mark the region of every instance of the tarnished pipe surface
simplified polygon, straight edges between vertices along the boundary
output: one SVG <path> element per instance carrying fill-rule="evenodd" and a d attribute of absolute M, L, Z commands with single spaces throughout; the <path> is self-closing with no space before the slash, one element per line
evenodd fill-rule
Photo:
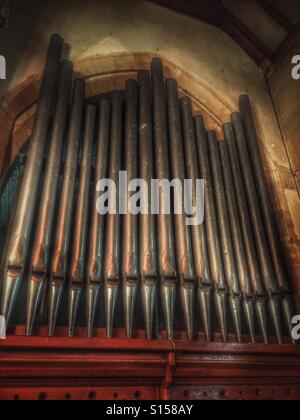
<path fill-rule="evenodd" d="M 167 90 L 168 115 L 169 131 L 171 170 L 173 180 L 180 180 L 182 191 L 177 188 L 174 192 L 175 201 L 182 207 L 182 211 L 178 214 L 174 213 L 175 238 L 177 269 L 177 273 L 179 277 L 181 301 L 185 322 L 188 339 L 192 341 L 194 337 L 195 287 L 195 277 L 193 259 L 191 233 L 190 226 L 187 226 L 183 202 L 183 189 L 186 176 L 183 145 L 181 118 L 177 83 L 175 79 L 168 79 L 166 84 Z"/>
<path fill-rule="evenodd" d="M 214 288 L 214 297 L 218 320 L 223 339 L 226 342 L 228 338 L 227 317 L 227 287 L 221 248 L 221 244 L 217 216 L 212 177 L 209 156 L 206 131 L 205 130 L 204 121 L 202 116 L 195 116 L 195 122 L 198 156 L 199 161 L 201 178 L 205 180 L 205 223 L 207 235 L 208 250 L 212 280 Z"/>
<path fill-rule="evenodd" d="M 98 182 L 108 177 L 109 146 L 110 130 L 111 106 L 108 100 L 104 99 L 100 101 L 99 110 L 99 116 L 96 152 L 96 156 L 94 182 L 92 195 L 93 195 L 91 207 L 91 223 L 89 237 L 89 247 L 87 263 L 87 316 L 88 336 L 92 338 L 94 327 L 95 318 L 99 297 L 100 288 L 103 280 L 104 253 L 105 247 L 105 227 L 106 217 L 98 213 L 97 208 L 98 197 L 97 186 Z"/>
<path fill-rule="evenodd" d="M 157 247 L 156 222 L 155 215 L 149 214 L 141 214 L 139 221 L 139 268 L 142 279 L 141 283 L 143 309 L 146 329 L 147 339 L 153 339 L 153 331 L 155 314 L 155 310 L 157 303 L 158 264 L 157 261 Z M 151 187 L 151 181 L 155 178 L 154 169 L 153 119 L 151 105 L 152 105 L 151 76 L 149 71 L 140 71 L 138 75 L 139 89 L 139 176 L 147 183 L 148 191 L 148 203 L 150 203 L 151 197 L 150 189 Z"/>
<path fill-rule="evenodd" d="M 251 161 L 252 162 L 253 172 L 258 194 L 260 206 L 261 206 L 264 224 L 268 239 L 270 252 L 272 257 L 273 265 L 279 288 L 286 292 L 290 292 L 290 288 L 284 259 L 282 247 L 280 242 L 280 238 L 274 212 L 267 185 L 265 172 L 261 156 L 260 148 L 252 111 L 249 97 L 243 94 L 240 98 L 240 107 L 241 115 L 247 139 L 247 144 Z"/>
<path fill-rule="evenodd" d="M 268 340 L 267 312 L 265 290 L 260 268 L 252 227 L 252 226 L 242 172 L 232 124 L 226 124 L 224 127 L 225 138 L 228 146 L 229 156 L 237 200 L 243 239 L 251 282 L 255 297 L 255 302 L 256 312 L 260 329 L 266 344 Z"/>
<path fill-rule="evenodd" d="M 240 110 L 246 134 L 248 148 L 252 164 L 258 194 L 264 222 L 265 229 L 267 236 L 275 274 L 278 286 L 283 295 L 282 304 L 284 317 L 288 331 L 291 333 L 293 327 L 291 321 L 294 314 L 294 307 L 285 259 L 281 241 L 273 207 L 266 180 L 265 172 L 262 160 L 261 152 L 253 114 L 249 97 L 243 94 L 240 98 Z"/>
<path fill-rule="evenodd" d="M 1 295 L 0 314 L 4 316 L 8 325 L 10 320 L 21 282 L 23 277 L 29 250 L 29 244 L 32 233 L 33 223 L 42 168 L 44 157 L 45 148 L 55 97 L 55 90 L 57 82 L 63 45 L 63 39 L 58 35 L 53 35 L 51 39 L 46 60 L 44 74 L 40 90 L 36 114 L 25 167 L 19 188 L 19 193 L 17 197 L 13 213 L 10 221 L 2 263 L 1 276 L 2 281 L 1 288 Z"/>
<path fill-rule="evenodd" d="M 256 188 L 245 134 L 241 116 L 239 113 L 233 113 L 231 117 L 235 133 L 240 162 L 243 169 L 242 174 L 247 195 L 247 199 L 250 212 L 253 230 L 254 234 L 260 263 L 260 267 L 263 278 L 266 291 L 269 296 L 269 309 L 274 328 L 279 342 L 282 343 L 283 339 L 282 334 L 281 316 L 280 309 L 280 296 L 274 271 L 263 220 Z"/>
<path fill-rule="evenodd" d="M 139 253 L 138 248 L 139 243 L 138 238 L 138 217 L 129 211 L 123 216 L 122 245 L 122 268 L 123 290 L 125 328 L 127 338 L 131 338 L 134 320 L 136 301 L 139 279 L 139 272 L 138 257 Z M 138 178 L 138 162 L 137 158 L 138 150 L 138 86 L 136 80 L 128 80 L 126 84 L 125 99 L 125 120 L 124 169 L 127 173 L 128 183 Z M 131 199 L 132 195 L 129 191 L 125 193 L 128 201 Z"/>
<path fill-rule="evenodd" d="M 68 273 L 68 267 L 70 248 L 70 239 L 72 228 L 72 222 L 76 181 L 78 162 L 79 148 L 81 139 L 82 119 L 84 106 L 85 90 L 85 82 L 81 79 L 77 79 L 74 84 L 73 100 L 69 125 L 68 134 L 68 142 L 64 167 L 62 186 L 61 189 L 53 251 L 50 276 L 49 303 L 49 317 L 48 321 L 49 331 L 49 336 L 53 335 L 60 307 L 64 286 Z"/>
<path fill-rule="evenodd" d="M 85 122 L 83 146 L 79 179 L 78 196 L 77 194 L 73 236 L 73 243 L 70 267 L 69 300 L 68 305 L 68 328 L 70 338 L 74 335 L 79 304 L 86 277 L 86 257 L 88 224 L 90 196 L 90 187 L 92 166 L 93 150 L 93 145 L 95 130 L 95 122 L 96 110 L 94 106 L 90 105 L 86 107 L 85 116 Z"/>
<path fill-rule="evenodd" d="M 121 238 L 119 206 L 117 205 L 116 214 L 111 213 L 107 215 L 106 240 L 104 270 L 105 292 L 105 307 L 106 319 L 107 337 L 111 339 L 113 330 L 116 307 L 121 280 Z M 109 179 L 115 182 L 116 188 L 116 193 L 117 203 L 119 202 L 119 173 L 121 169 L 122 148 L 123 110 L 123 101 L 122 92 L 116 90 L 112 95 L 111 99 L 112 103 L 111 134 L 110 142 L 109 171 Z"/>
<path fill-rule="evenodd" d="M 50 256 L 50 252 L 58 190 L 59 180 L 61 168 L 63 145 L 65 134 L 73 70 L 71 62 L 65 61 L 62 66 L 52 130 L 50 138 L 50 144 L 44 178 L 38 213 L 30 267 L 30 271 L 28 285 L 27 310 L 27 334 L 31 336 L 35 318 L 43 296 L 48 277 L 48 269 Z"/>
<path fill-rule="evenodd" d="M 242 340 L 241 303 L 241 296 L 240 287 L 235 258 L 234 251 L 232 233 L 230 227 L 230 223 L 223 178 L 220 155 L 216 134 L 215 130 L 208 133 L 208 141 L 212 171 L 212 177 L 213 181 L 216 205 L 218 217 L 220 237 L 222 246 L 224 266 L 229 292 L 229 301 L 231 312 L 236 334 L 239 342 L 243 341 Z"/>
<path fill-rule="evenodd" d="M 242 293 L 244 313 L 251 339 L 252 342 L 255 343 L 254 302 L 252 286 L 248 269 L 245 248 L 243 239 L 239 212 L 230 163 L 228 148 L 226 141 L 221 141 L 219 145 L 222 167 L 225 190 L 228 212 L 230 223 L 235 254 L 237 272 L 240 284 L 240 288 Z M 225 130 L 224 128 L 226 138 L 226 127 Z"/>
<path fill-rule="evenodd" d="M 167 333 L 169 339 L 172 339 L 174 334 L 174 317 L 177 283 L 174 237 L 174 226 L 171 214 L 164 214 L 162 206 L 165 200 L 163 189 L 160 189 L 160 193 L 159 197 L 160 203 L 160 211 L 157 218 L 158 228 L 158 253 L 159 273 L 161 280 L 161 288 L 163 309 L 165 318 L 165 325 Z M 162 63 L 160 59 L 153 59 L 151 67 L 153 98 L 154 139 L 155 151 L 155 174 L 157 179 L 161 180 L 165 179 L 170 180 L 170 166 L 169 161 L 168 138 L 167 113 L 166 102 L 165 86 Z"/>
<path fill-rule="evenodd" d="M 212 282 L 209 263 L 209 258 L 205 223 L 191 226 L 195 274 L 198 282 L 198 299 L 207 340 L 211 341 L 211 302 Z M 192 103 L 190 98 L 185 97 L 181 99 L 181 106 L 183 126 L 185 161 L 187 179 L 193 180 L 193 206 L 196 206 L 196 180 L 200 180 L 200 170 L 197 157 L 197 152 L 195 130 L 192 109 Z"/>

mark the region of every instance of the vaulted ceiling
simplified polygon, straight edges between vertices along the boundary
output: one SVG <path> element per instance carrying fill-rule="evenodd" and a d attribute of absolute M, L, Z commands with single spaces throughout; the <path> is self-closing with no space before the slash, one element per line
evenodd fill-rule
<path fill-rule="evenodd" d="M 271 63 L 276 62 L 291 43 L 300 33 L 300 0 L 189 0 L 152 0 L 152 2 L 215 25 L 219 27 L 230 36 L 261 66 L 264 62 Z"/>

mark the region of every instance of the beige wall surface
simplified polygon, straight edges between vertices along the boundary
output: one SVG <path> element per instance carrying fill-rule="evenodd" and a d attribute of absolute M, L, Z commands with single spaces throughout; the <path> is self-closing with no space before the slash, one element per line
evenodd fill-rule
<path fill-rule="evenodd" d="M 275 106 L 278 116 L 284 139 L 293 171 L 296 175 L 300 170 L 300 152 L 299 148 L 300 144 L 300 120 L 299 116 L 300 112 L 300 80 L 294 80 L 292 76 L 292 70 L 294 66 L 292 63 L 292 58 L 297 55 L 300 56 L 300 35 L 297 39 L 277 64 L 269 79 L 269 83 Z"/>
<path fill-rule="evenodd" d="M 276 65 L 269 79 L 269 83 L 270 89 L 282 134 L 284 143 L 290 163 L 292 174 L 296 187 L 295 191 L 286 191 L 289 197 L 288 201 L 289 207 L 294 223 L 295 232 L 298 239 L 298 246 L 299 248 L 300 228 L 300 215 L 299 211 L 300 189 L 300 97 L 300 80 L 294 80 L 292 76 L 292 68 L 293 70 L 292 58 L 296 55 L 300 55 L 300 38 L 299 36 Z"/>
<path fill-rule="evenodd" d="M 177 78 L 182 91 L 193 96 L 195 105 L 212 117 L 220 133 L 220 125 L 228 120 L 230 112 L 237 109 L 239 94 L 248 93 L 253 101 L 257 125 L 274 200 L 292 271 L 296 280 L 296 270 L 300 268 L 299 259 L 300 230 L 296 231 L 297 218 L 300 213 L 300 206 L 295 183 L 272 103 L 264 76 L 249 56 L 229 37 L 217 28 L 203 22 L 190 18 L 141 0 L 111 0 L 106 2 L 97 0 L 78 1 L 49 0 L 35 1 L 25 2 L 15 18 L 20 29 L 14 37 L 14 15 L 11 16 L 11 29 L 4 33 L 0 43 L 0 54 L 5 51 L 8 63 L 9 78 L 6 84 L 0 84 L 0 96 L 2 96 L 2 105 L 0 117 L 7 122 L 8 105 L 15 92 L 20 92 L 29 84 L 39 80 L 50 34 L 56 32 L 62 34 L 70 47 L 70 58 L 74 61 L 77 73 L 88 79 L 88 94 L 95 94 L 110 86 L 115 74 L 119 76 L 133 73 L 142 66 L 149 66 L 151 56 L 160 55 L 166 63 L 166 74 Z M 6 142 L 3 136 L 0 140 L 0 158 L 3 158 Z M 32 97 L 23 109 L 28 108 L 37 97 Z M 17 109 L 13 112 L 9 111 L 11 120 L 16 117 Z M 14 119 L 12 128 L 16 130 Z M 22 106 L 18 103 L 20 114 Z"/>

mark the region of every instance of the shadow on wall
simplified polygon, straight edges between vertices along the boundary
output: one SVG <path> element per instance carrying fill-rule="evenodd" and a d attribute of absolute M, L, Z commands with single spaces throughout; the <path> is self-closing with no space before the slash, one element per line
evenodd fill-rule
<path fill-rule="evenodd" d="M 63 6 L 65 10 L 69 11 L 69 16 L 74 13 L 79 16 L 84 6 L 90 8 L 99 6 L 99 0 L 85 0 L 83 3 L 82 0 L 62 0 L 58 1 L 54 0 L 50 2 L 37 0 L 15 0 L 11 2 L 9 20 L 7 28 L 0 31 L 0 55 L 4 56 L 6 60 L 7 70 L 7 76 L 6 80 L 2 80 L 0 84 L 0 99 L 10 90 L 13 78 L 19 67 L 18 64 L 21 62 L 31 40 L 35 38 L 37 25 L 39 24 L 40 16 L 45 14 L 45 8 L 48 8 L 50 14 L 58 8 Z M 130 10 L 138 8 L 138 4 L 136 0 L 132 0 L 120 1 L 118 0 L 108 7 L 118 8 L 120 13 L 126 15 L 130 18 Z M 45 40 L 45 44 L 44 48 L 46 51 L 48 40 Z M 80 30 L 78 34 L 84 37 L 84 33 Z"/>
<path fill-rule="evenodd" d="M 17 0 L 11 2 L 10 16 L 7 28 L 0 31 L 0 54 L 6 58 L 7 72 L 7 79 L 0 82 L 0 97 L 2 97 L 9 89 L 10 84 L 16 70 L 29 41 L 34 31 L 35 26 L 37 22 L 44 3 L 39 0 L 33 0 L 27 1 Z"/>

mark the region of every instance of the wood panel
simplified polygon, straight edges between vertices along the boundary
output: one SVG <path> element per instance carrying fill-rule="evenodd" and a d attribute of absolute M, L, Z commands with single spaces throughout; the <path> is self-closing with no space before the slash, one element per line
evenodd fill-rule
<path fill-rule="evenodd" d="M 177 399 L 181 400 L 206 399 L 222 400 L 227 399 L 300 399 L 300 347 L 289 345 L 255 345 L 230 343 L 225 345 L 220 342 L 207 343 L 200 337 L 198 342 L 189 343 L 178 339 L 173 343 L 162 340 L 150 342 L 141 338 L 141 333 L 137 331 L 138 340 L 127 340 L 122 337 L 123 331 L 118 331 L 118 337 L 112 340 L 102 338 L 104 331 L 97 331 L 97 336 L 91 340 L 79 336 L 72 339 L 66 338 L 26 337 L 20 334 L 24 331 L 23 325 L 16 328 L 18 336 L 8 336 L 7 340 L 0 341 L 0 400 L 123 400 L 162 400 Z"/>
<path fill-rule="evenodd" d="M 295 401 L 299 401 L 300 397 L 300 385 L 297 384 L 293 385 L 283 383 L 280 385 L 275 384 L 271 385 L 259 384 L 259 383 L 251 385 L 242 383 L 237 385 L 209 386 L 179 387 L 173 387 L 171 391 L 171 396 L 172 400 L 187 401 L 207 400 L 211 401 L 215 400 L 219 401 L 242 400 L 270 400 L 279 401 L 284 400 Z"/>

